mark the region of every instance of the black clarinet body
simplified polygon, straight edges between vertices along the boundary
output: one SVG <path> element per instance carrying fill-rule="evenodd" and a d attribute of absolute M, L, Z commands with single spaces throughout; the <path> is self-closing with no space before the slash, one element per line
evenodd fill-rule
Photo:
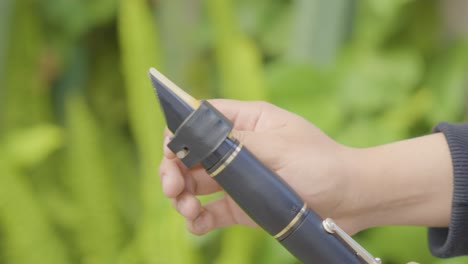
<path fill-rule="evenodd" d="M 232 145 L 232 149 L 221 162 L 210 168 L 207 171 L 254 221 L 277 240 L 303 263 L 363 263 L 338 237 L 331 235 L 324 230 L 321 218 L 306 206 L 303 200 L 280 177 L 265 166 L 247 149 L 234 140 L 228 138 L 226 145 Z M 221 156 L 217 152 L 214 156 Z"/>

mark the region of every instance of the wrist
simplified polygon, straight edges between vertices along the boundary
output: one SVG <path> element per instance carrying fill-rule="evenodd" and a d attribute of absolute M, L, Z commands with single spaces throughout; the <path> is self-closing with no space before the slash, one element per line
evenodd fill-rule
<path fill-rule="evenodd" d="M 447 226 L 450 218 L 452 188 L 453 182 L 450 155 L 443 135 L 436 134 L 423 137 L 402 141 L 380 146 L 362 149 L 348 148 L 346 162 L 348 182 L 349 186 L 346 201 L 346 208 L 343 208 L 343 218 L 347 219 L 355 232 L 372 226 L 391 225 Z"/>
<path fill-rule="evenodd" d="M 373 206 L 371 201 L 367 200 L 362 193 L 368 191 L 364 190 L 371 187 L 362 176 L 364 172 L 362 166 L 365 162 L 363 151 L 365 150 L 340 145 L 335 156 L 335 171 L 333 174 L 339 178 L 335 179 L 339 184 L 335 189 L 335 197 L 339 197 L 337 205 L 328 217 L 332 217 L 337 222 L 339 226 L 349 234 L 353 234 L 370 226 L 366 224 L 368 216 L 372 211 Z"/>
<path fill-rule="evenodd" d="M 366 169 L 366 156 L 370 154 L 371 149 L 360 149 L 351 147 L 343 146 L 341 172 L 346 183 L 346 186 L 343 190 L 343 198 L 335 217 L 338 219 L 342 228 L 346 230 L 349 234 L 353 234 L 367 228 L 372 226 L 369 220 L 373 218 L 372 215 L 377 203 L 376 199 L 369 196 L 375 196 L 375 184 L 368 179 L 372 179 L 370 171 Z"/>

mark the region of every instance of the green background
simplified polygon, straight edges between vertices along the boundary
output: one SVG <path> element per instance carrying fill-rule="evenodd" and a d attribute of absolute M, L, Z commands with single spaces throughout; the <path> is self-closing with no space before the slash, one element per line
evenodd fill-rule
<path fill-rule="evenodd" d="M 89 264 L 120 263 L 124 264 L 177 263 L 296 263 L 294 259 L 272 239 L 260 230 L 243 227 L 230 227 L 199 237 L 188 234 L 183 220 L 163 197 L 157 174 L 162 152 L 162 134 L 164 122 L 147 76 L 148 67 L 154 66 L 198 98 L 222 97 L 249 100 L 266 100 L 304 116 L 338 141 L 356 147 L 370 146 L 429 133 L 439 120 L 458 122 L 466 119 L 466 82 L 468 59 L 468 45 L 460 28 L 468 28 L 468 21 L 453 21 L 463 1 L 364 0 L 360 1 L 332 0 L 185 0 L 0 0 L 0 263 L 17 264 L 35 263 L 56 264 L 78 263 Z M 413 227 L 382 227 L 365 231 L 355 236 L 368 250 L 388 263 L 405 263 L 412 260 L 424 263 L 468 263 L 468 258 L 441 260 L 431 257 L 427 246 L 426 229 Z"/>

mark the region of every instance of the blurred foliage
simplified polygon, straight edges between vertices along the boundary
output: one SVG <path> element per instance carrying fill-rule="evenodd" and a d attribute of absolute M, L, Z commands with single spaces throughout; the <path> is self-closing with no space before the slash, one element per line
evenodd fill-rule
<path fill-rule="evenodd" d="M 176 214 L 162 194 L 157 175 L 164 123 L 145 72 L 154 65 L 198 98 L 224 97 L 251 100 L 267 100 L 305 117 L 340 142 L 357 147 L 371 146 L 427 133 L 439 121 L 461 121 L 465 119 L 468 46 L 462 37 L 444 38 L 439 1 L 416 0 L 355 1 L 335 0 L 224 0 L 191 1 L 175 0 L 88 0 L 1 0 L 0 5 L 0 263 L 18 264 L 35 263 L 100 263 L 295 263 L 294 258 L 263 232 L 244 227 L 229 227 L 198 238 L 187 233 L 181 216 Z M 375 255 L 383 258 L 386 263 L 403 263 L 413 260 L 423 263 L 467 263 L 467 258 L 438 260 L 430 256 L 427 247 L 426 229 L 413 227 L 381 227 L 362 232 L 355 237 Z"/>

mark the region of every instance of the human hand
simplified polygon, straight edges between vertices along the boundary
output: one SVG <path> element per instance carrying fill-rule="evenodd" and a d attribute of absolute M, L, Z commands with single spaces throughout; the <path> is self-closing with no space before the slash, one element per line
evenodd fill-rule
<path fill-rule="evenodd" d="M 234 123 L 234 136 L 248 148 L 266 165 L 286 181 L 305 201 L 307 205 L 323 217 L 332 217 L 349 235 L 369 227 L 383 225 L 412 225 L 445 227 L 449 224 L 453 187 L 453 173 L 450 155 L 445 137 L 440 133 L 370 148 L 360 149 L 346 147 L 335 142 L 306 120 L 296 115 L 264 102 L 245 102 L 229 100 L 214 100 L 209 101 Z M 217 228 L 237 224 L 255 226 L 254 222 L 238 207 L 228 195 L 204 205 L 197 199 L 197 195 L 204 195 L 222 191 L 219 185 L 199 166 L 189 170 L 165 147 L 160 172 L 164 194 L 172 200 L 173 206 L 187 219 L 188 229 L 195 234 L 203 234 Z M 166 130 L 166 139 L 170 134 Z"/>
<path fill-rule="evenodd" d="M 234 123 L 234 137 L 241 142 L 267 166 L 279 175 L 305 200 L 307 204 L 323 217 L 332 217 L 342 228 L 350 233 L 357 231 L 357 227 L 353 226 L 352 215 L 345 216 L 341 214 L 351 201 L 350 179 L 352 175 L 346 166 L 350 149 L 335 142 L 306 120 L 296 115 L 264 102 L 245 102 L 229 100 L 213 100 L 209 101 L 229 119 Z M 166 146 L 169 140 L 165 139 L 164 159 L 159 167 L 164 194 L 171 199 L 174 207 L 186 218 L 189 230 L 196 234 L 202 234 L 217 228 L 237 224 L 255 226 L 254 222 L 242 211 L 228 195 L 204 205 L 200 203 L 196 196 L 222 191 L 218 184 L 209 176 L 201 166 L 188 170 Z M 166 139 L 170 133 L 166 131 Z"/>

